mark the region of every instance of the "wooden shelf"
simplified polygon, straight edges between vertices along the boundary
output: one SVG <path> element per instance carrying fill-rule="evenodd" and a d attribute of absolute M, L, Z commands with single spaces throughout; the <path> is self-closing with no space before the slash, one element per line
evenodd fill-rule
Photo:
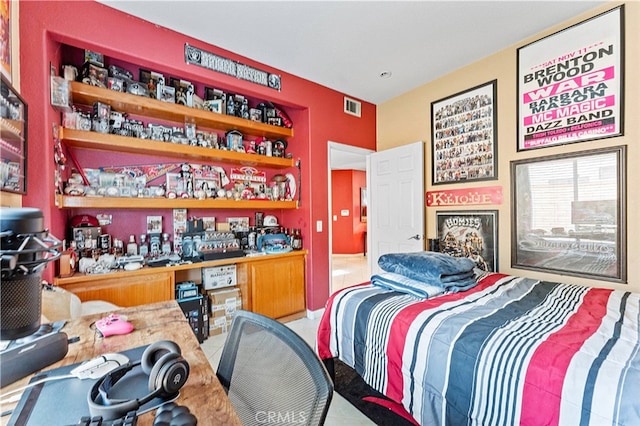
<path fill-rule="evenodd" d="M 89 85 L 79 82 L 71 82 L 72 99 L 74 103 L 92 106 L 96 101 L 108 104 L 116 111 L 121 112 L 180 123 L 191 122 L 203 127 L 227 131 L 232 130 L 237 130 L 247 135 L 262 136 L 269 138 L 288 138 L 293 137 L 293 130 L 288 128 L 276 126 L 203 110 L 173 103 L 164 102 L 146 97 L 124 93 Z"/>
<path fill-rule="evenodd" d="M 94 208 L 117 209 L 154 209 L 165 208 L 169 209 L 178 208 L 201 209 L 255 209 L 262 210 L 297 209 L 297 201 L 240 200 L 214 199 L 199 200 L 195 199 L 142 198 L 112 197 L 65 196 L 57 195 L 58 208 Z"/>
<path fill-rule="evenodd" d="M 187 158 L 207 161 L 256 166 L 263 166 L 283 169 L 296 166 L 293 159 L 274 157 L 215 149 L 163 142 L 88 131 L 60 128 L 60 137 L 68 147 L 137 154 L 144 154 L 158 156 L 173 157 L 183 159 Z"/>
<path fill-rule="evenodd" d="M 6 141 L 17 142 L 23 142 L 23 133 L 24 123 L 20 121 L 0 118 L 0 129 L 1 139 Z"/>

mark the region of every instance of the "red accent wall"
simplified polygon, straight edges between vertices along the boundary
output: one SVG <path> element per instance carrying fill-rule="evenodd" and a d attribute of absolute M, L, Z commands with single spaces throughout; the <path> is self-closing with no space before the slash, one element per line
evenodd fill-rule
<path fill-rule="evenodd" d="M 332 192 L 332 219 L 333 223 L 332 234 L 332 254 L 350 254 L 363 253 L 365 250 L 364 241 L 364 234 L 367 230 L 366 223 L 361 221 L 360 208 L 360 190 L 366 186 L 366 172 L 355 170 L 334 170 L 331 172 Z M 348 216 L 342 216 L 342 210 L 348 210 Z"/>
<path fill-rule="evenodd" d="M 92 1 L 27 1 L 20 4 L 20 45 L 22 94 L 29 106 L 29 124 L 28 193 L 23 199 L 23 206 L 43 209 L 46 224 L 55 235 L 64 235 L 67 218 L 79 212 L 58 209 L 54 204 L 54 170 L 52 124 L 60 122 L 60 114 L 50 107 L 49 82 L 50 65 L 60 70 L 63 44 L 101 52 L 106 56 L 195 82 L 206 84 L 258 99 L 267 99 L 286 108 L 294 123 L 295 138 L 289 143 L 296 157 L 301 158 L 301 206 L 295 211 L 274 212 L 285 226 L 302 228 L 305 247 L 309 252 L 307 259 L 307 308 L 313 310 L 322 308 L 328 296 L 329 288 L 328 189 L 327 144 L 329 140 L 372 150 L 376 147 L 376 106 L 366 102 L 362 102 L 362 117 L 358 118 L 343 113 L 343 94 L 320 85 L 173 31 L 158 26 Z M 185 63 L 184 58 L 185 42 L 211 52 L 282 76 L 282 88 L 280 92 Z M 117 226 L 140 222 L 147 213 L 135 210 L 111 211 Z M 316 232 L 316 221 L 323 221 L 323 232 Z M 52 279 L 52 268 L 47 268 L 45 279 Z M 199 215 L 216 215 L 215 212 L 198 211 Z"/>

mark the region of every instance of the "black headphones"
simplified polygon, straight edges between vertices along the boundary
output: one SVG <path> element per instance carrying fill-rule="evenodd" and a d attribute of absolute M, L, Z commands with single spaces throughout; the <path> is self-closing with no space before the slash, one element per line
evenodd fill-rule
<path fill-rule="evenodd" d="M 131 411 L 135 411 L 148 402 L 157 397 L 170 397 L 176 395 L 187 380 L 189 373 L 189 364 L 181 355 L 180 347 L 172 341 L 163 340 L 154 343 L 145 349 L 140 361 L 126 364 L 105 375 L 94 384 L 87 398 L 91 416 L 100 416 L 105 420 L 114 420 L 124 416 Z M 149 375 L 148 388 L 150 393 L 142 398 L 126 400 L 116 399 L 110 399 L 108 393 L 117 382 L 131 370 L 139 364 L 144 372 Z"/>

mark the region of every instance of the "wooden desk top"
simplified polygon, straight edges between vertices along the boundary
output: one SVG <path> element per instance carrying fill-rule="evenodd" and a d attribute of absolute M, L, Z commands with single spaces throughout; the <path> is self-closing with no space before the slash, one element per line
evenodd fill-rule
<path fill-rule="evenodd" d="M 78 336 L 80 340 L 69 345 L 68 353 L 64 359 L 44 369 L 45 370 L 81 362 L 104 353 L 117 352 L 153 343 L 159 340 L 172 340 L 180 346 L 183 357 L 189 362 L 190 372 L 188 380 L 181 390 L 176 403 L 188 407 L 197 418 L 200 425 L 242 425 L 216 375 L 208 361 L 177 302 L 170 301 L 117 310 L 116 313 L 127 316 L 127 320 L 134 325 L 135 330 L 127 335 L 119 335 L 103 338 L 98 335 L 92 325 L 106 314 L 99 314 L 86 316 L 67 322 L 62 330 L 71 338 Z M 154 410 L 138 417 L 138 426 L 152 425 L 155 413 Z M 31 375 L 1 389 L 3 394 L 17 388 L 28 384 Z M 1 425 L 7 425 L 10 415 L 1 418 Z M 13 408 L 16 404 L 2 406 L 3 411 Z"/>

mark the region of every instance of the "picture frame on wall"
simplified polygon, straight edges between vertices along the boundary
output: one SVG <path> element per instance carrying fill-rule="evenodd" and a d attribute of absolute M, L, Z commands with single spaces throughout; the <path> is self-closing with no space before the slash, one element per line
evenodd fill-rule
<path fill-rule="evenodd" d="M 511 258 L 512 267 L 624 283 L 626 282 L 626 169 L 626 146 L 613 147 L 519 160 L 511 162 L 512 215 Z"/>
<path fill-rule="evenodd" d="M 17 31 L 14 24 L 15 21 L 11 13 L 15 13 L 13 9 L 12 2 L 7 0 L 0 0 L 0 73 L 10 84 L 12 81 L 12 41 L 14 37 L 17 37 Z"/>
<path fill-rule="evenodd" d="M 498 272 L 497 236 L 498 222 L 498 210 L 483 210 L 481 211 L 444 211 L 436 212 L 437 234 L 439 245 L 439 251 L 455 257 L 468 257 L 476 263 L 476 268 L 486 272 Z"/>
<path fill-rule="evenodd" d="M 431 103 L 432 181 L 433 185 L 475 181 L 494 180 L 498 178 L 497 157 L 497 109 L 496 105 L 497 91 L 497 80 L 494 80 Z"/>
<path fill-rule="evenodd" d="M 623 103 L 624 90 L 623 83 L 624 61 L 624 6 L 620 6 L 601 14 L 521 47 L 517 51 L 517 108 L 518 112 L 517 141 L 517 150 L 522 151 L 623 135 Z"/>

